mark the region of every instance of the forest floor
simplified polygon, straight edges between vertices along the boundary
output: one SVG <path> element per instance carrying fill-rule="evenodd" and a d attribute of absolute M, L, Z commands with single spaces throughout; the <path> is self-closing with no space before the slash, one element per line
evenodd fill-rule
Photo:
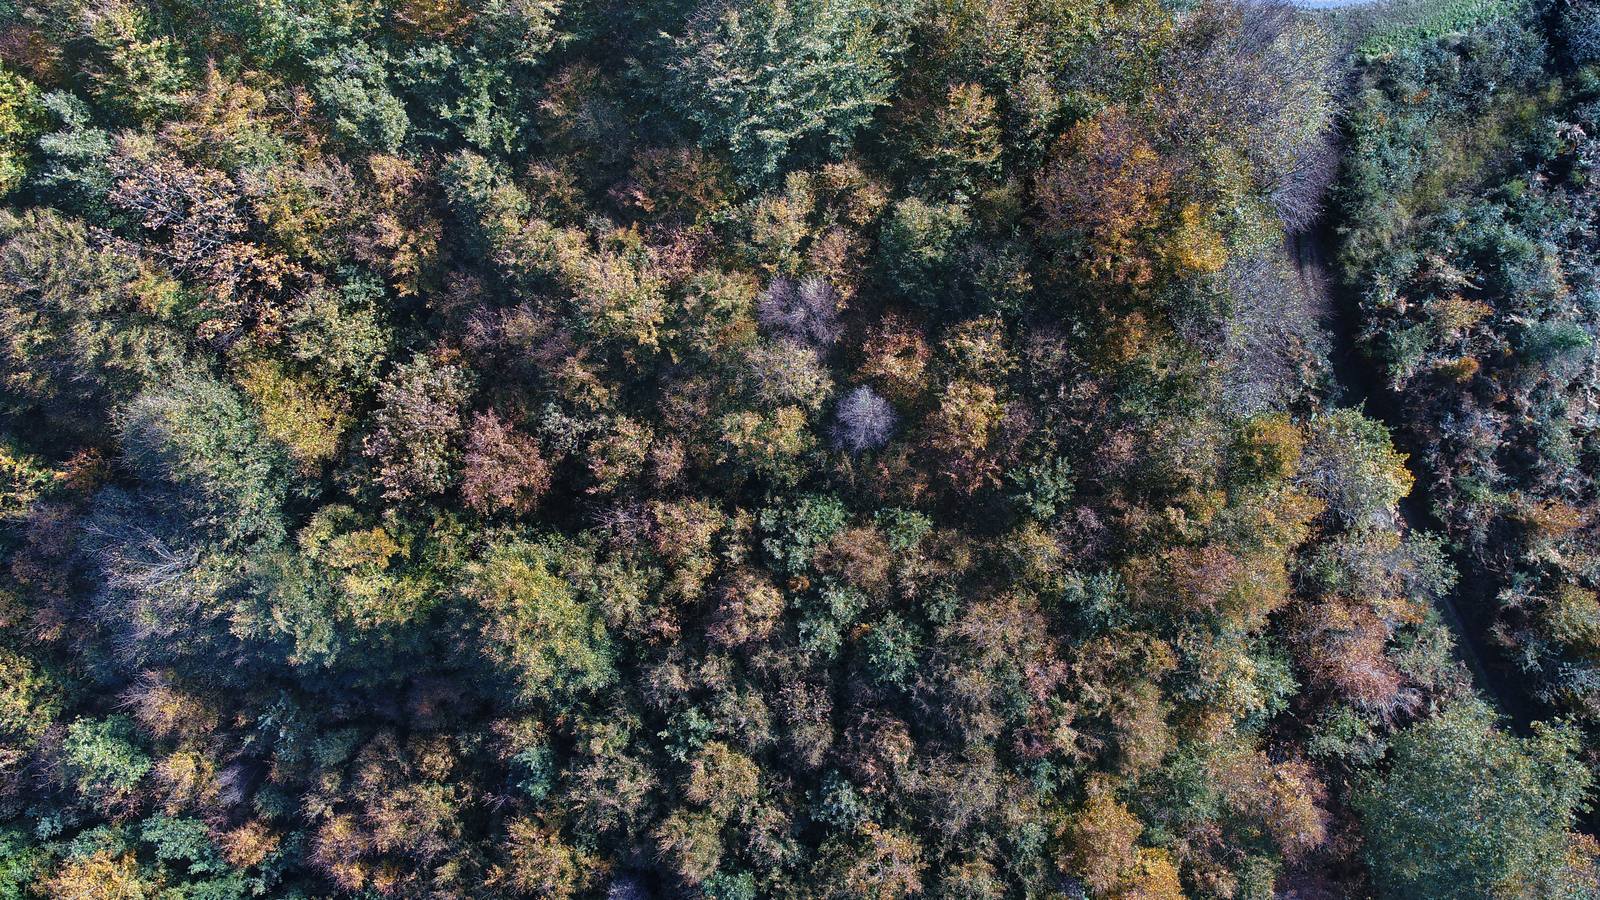
<path fill-rule="evenodd" d="M 1328 249 L 1331 245 L 1330 227 L 1325 225 L 1289 237 L 1287 248 L 1305 290 L 1320 294 L 1328 317 L 1324 324 L 1331 337 L 1330 366 L 1339 405 L 1358 407 L 1385 423 L 1398 449 L 1417 460 L 1394 393 L 1381 383 L 1370 361 L 1363 357 L 1358 347 L 1359 313 L 1358 302 L 1329 275 Z M 1453 588 L 1440 599 L 1439 612 L 1454 636 L 1458 655 L 1469 670 L 1481 694 L 1496 706 L 1516 731 L 1526 734 L 1539 712 L 1539 705 L 1517 686 L 1515 676 L 1489 642 L 1494 587 L 1491 577 L 1474 561 L 1452 547 L 1451 560 L 1459 574 Z M 1406 530 L 1424 530 L 1444 534 L 1444 525 L 1433 512 L 1433 498 L 1427 472 L 1412 464 L 1415 488 L 1400 504 L 1400 515 Z"/>

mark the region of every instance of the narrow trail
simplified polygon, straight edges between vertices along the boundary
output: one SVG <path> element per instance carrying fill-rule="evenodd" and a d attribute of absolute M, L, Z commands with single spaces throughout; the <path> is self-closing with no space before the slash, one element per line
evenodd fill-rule
<path fill-rule="evenodd" d="M 1378 379 L 1371 364 L 1362 358 L 1357 345 L 1359 311 L 1356 299 L 1337 287 L 1328 270 L 1327 249 L 1331 243 L 1327 224 L 1313 230 L 1288 237 L 1286 249 L 1296 267 L 1303 288 L 1323 297 L 1326 314 L 1325 326 L 1332 340 L 1330 367 L 1340 395 L 1334 401 L 1345 406 L 1356 406 L 1386 424 L 1398 449 L 1416 459 L 1394 395 Z M 1487 640 L 1489 602 L 1492 598 L 1490 579 L 1474 561 L 1452 550 L 1451 559 L 1459 575 L 1455 585 L 1441 597 L 1438 605 L 1442 618 L 1455 637 L 1456 653 L 1467 667 L 1479 692 L 1499 710 L 1514 730 L 1525 735 L 1540 711 L 1538 705 L 1522 690 Z M 1432 482 L 1413 467 L 1414 489 L 1399 505 L 1400 518 L 1406 529 L 1445 533 L 1444 525 L 1433 513 Z M 1462 615 L 1465 606 L 1473 615 Z"/>

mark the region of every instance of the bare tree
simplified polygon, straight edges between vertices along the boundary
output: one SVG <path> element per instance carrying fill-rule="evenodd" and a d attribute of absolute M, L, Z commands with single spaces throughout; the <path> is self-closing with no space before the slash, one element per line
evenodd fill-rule
<path fill-rule="evenodd" d="M 747 362 L 745 376 L 752 392 L 761 402 L 774 406 L 797 404 L 815 411 L 831 396 L 833 387 L 829 371 L 816 350 L 791 338 L 784 338 L 774 342 L 758 342 L 745 353 Z"/>
<path fill-rule="evenodd" d="M 823 349 L 832 345 L 840 337 L 838 293 L 826 280 L 818 276 L 811 276 L 799 281 L 785 277 L 774 278 L 758 304 L 757 315 L 762 327 L 775 336 L 787 337 Z"/>
<path fill-rule="evenodd" d="M 836 447 L 854 454 L 876 449 L 887 443 L 895 428 L 897 417 L 890 403 L 867 386 L 860 386 L 843 398 L 837 408 L 833 437 Z"/>
<path fill-rule="evenodd" d="M 1214 1 L 1201 4 L 1184 22 L 1176 45 L 1164 61 L 1164 98 L 1159 111 L 1161 132 L 1172 146 L 1200 148 L 1223 139 L 1252 162 L 1258 186 L 1268 193 L 1291 232 L 1308 226 L 1320 211 L 1321 196 L 1330 181 L 1336 160 L 1330 140 L 1334 102 L 1334 57 L 1330 40 L 1322 30 L 1287 3 Z"/>
<path fill-rule="evenodd" d="M 621 872 L 614 876 L 607 890 L 607 900 L 650 900 L 652 895 L 642 880 L 638 877 L 628 872 Z"/>
<path fill-rule="evenodd" d="M 1329 131 L 1310 139 L 1299 148 L 1287 167 L 1275 172 L 1276 182 L 1267 185 L 1274 209 L 1287 231 L 1291 233 L 1303 232 L 1315 225 L 1323 210 L 1326 196 L 1338 174 L 1339 152 L 1333 133 Z"/>
<path fill-rule="evenodd" d="M 537 441 L 511 427 L 492 410 L 475 416 L 467 437 L 462 492 L 468 505 L 482 513 L 505 511 L 520 515 L 533 511 L 551 483 L 550 466 L 542 456 Z"/>
<path fill-rule="evenodd" d="M 1223 403 L 1235 414 L 1252 415 L 1284 409 L 1297 396 L 1322 376 L 1330 348 L 1323 324 L 1329 313 L 1320 259 L 1291 260 L 1283 250 L 1273 250 L 1233 259 L 1221 274 L 1231 302 L 1215 351 L 1224 359 L 1229 373 L 1223 384 Z"/>
<path fill-rule="evenodd" d="M 425 354 L 418 354 L 411 362 L 397 368 L 379 391 L 380 407 L 374 418 L 374 429 L 365 437 L 364 450 L 378 467 L 378 480 L 386 498 L 395 501 L 442 493 L 456 480 L 460 438 L 465 427 L 462 411 L 471 393 L 470 375 L 458 365 L 437 363 Z"/>
<path fill-rule="evenodd" d="M 185 523 L 166 514 L 176 499 L 152 490 L 133 496 L 115 487 L 101 491 L 83 525 L 82 558 L 97 575 L 97 589 L 89 608 L 91 618 L 109 639 L 119 664 L 142 666 L 168 661 L 205 640 L 223 607 L 216 602 L 221 580 L 210 568 L 201 545 L 185 540 Z"/>

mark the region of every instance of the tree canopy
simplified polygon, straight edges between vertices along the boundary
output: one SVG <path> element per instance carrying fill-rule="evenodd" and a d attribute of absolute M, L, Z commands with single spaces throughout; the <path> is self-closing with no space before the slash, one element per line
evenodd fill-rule
<path fill-rule="evenodd" d="M 1366 18 L 1235 0 L 322 0 L 7 0 L 0 11 L 0 899 L 611 898 L 944 900 L 1595 897 L 1597 853 L 1589 811 L 1600 644 L 1596 526 L 1594 207 L 1596 14 L 1588 2 L 1472 4 L 1435 33 L 1389 9 Z"/>

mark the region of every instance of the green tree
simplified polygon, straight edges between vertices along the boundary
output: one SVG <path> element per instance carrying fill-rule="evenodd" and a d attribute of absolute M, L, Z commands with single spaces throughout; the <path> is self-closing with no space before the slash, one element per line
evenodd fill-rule
<path fill-rule="evenodd" d="M 0 213 L 0 375 L 8 389 L 6 403 L 43 408 L 55 423 L 71 431 L 94 433 L 104 430 L 107 407 L 128 400 L 147 382 L 170 377 L 177 368 L 183 343 L 164 320 L 179 304 L 178 285 L 126 249 L 103 242 L 81 223 L 46 209 L 17 214 Z"/>
<path fill-rule="evenodd" d="M 0 647 L 0 744 L 30 749 L 52 724 L 61 711 L 63 698 L 62 686 L 49 670 L 43 670 L 29 657 Z M 0 771 L 4 771 L 4 764 L 0 762 Z"/>
<path fill-rule="evenodd" d="M 362 44 L 353 44 L 318 60 L 316 65 L 325 74 L 314 85 L 318 103 L 328 117 L 336 134 L 358 146 L 383 152 L 395 152 L 405 140 L 409 124 L 405 107 L 388 88 L 385 55 Z"/>
<path fill-rule="evenodd" d="M 862 0 L 764 0 L 738 4 L 712 1 L 691 17 L 686 33 L 674 39 L 676 57 L 669 70 L 668 97 L 702 130 L 704 143 L 727 150 L 739 175 L 750 184 L 769 180 L 783 164 L 831 158 L 846 150 L 887 99 L 895 81 L 894 62 L 901 49 L 898 23 L 886 4 Z"/>
<path fill-rule="evenodd" d="M 579 548 L 557 542 L 536 543 L 524 540 L 513 540 L 495 545 L 468 568 L 459 589 L 462 597 L 475 605 L 482 619 L 483 651 L 491 664 L 511 677 L 518 701 L 565 705 L 615 680 L 612 644 L 596 604 L 573 584 L 586 563 Z"/>
<path fill-rule="evenodd" d="M 1519 738 L 1494 725 L 1492 712 L 1479 701 L 1465 701 L 1396 735 L 1390 752 L 1388 773 L 1374 779 L 1356 798 L 1368 844 L 1367 857 L 1381 896 L 1417 900 L 1466 900 L 1470 898 L 1576 898 L 1594 896 L 1570 883 L 1567 870 L 1573 828 L 1579 812 L 1584 810 L 1592 776 L 1576 756 L 1579 735 L 1567 728 L 1536 725 L 1533 737 Z"/>
<path fill-rule="evenodd" d="M 162 25 L 145 5 L 123 0 L 111 0 L 102 4 L 83 4 L 76 16 L 99 52 L 85 66 L 91 84 L 102 102 L 140 122 L 160 121 L 180 111 L 184 91 L 191 83 L 187 62 L 176 39 L 163 31 Z"/>
<path fill-rule="evenodd" d="M 45 127 L 45 110 L 37 87 L 31 82 L 0 67 L 0 194 L 8 193 L 21 183 L 27 172 L 28 145 Z"/>
<path fill-rule="evenodd" d="M 962 251 L 970 239 L 970 218 L 965 208 L 956 204 L 931 204 L 914 197 L 899 201 L 889 213 L 880 237 L 879 252 L 886 281 L 893 290 L 907 299 L 924 306 L 938 308 L 942 305 L 953 305 L 952 296 L 957 290 Z"/>
<path fill-rule="evenodd" d="M 162 388 L 141 394 L 118 413 L 124 458 L 133 469 L 152 482 L 169 484 L 177 490 L 179 501 L 196 524 L 237 540 L 282 540 L 284 533 L 283 506 L 288 489 L 290 467 L 285 451 L 262 434 L 259 421 L 234 390 L 206 376 L 186 373 Z"/>
<path fill-rule="evenodd" d="M 1300 471 L 1314 495 L 1328 502 L 1330 511 L 1349 526 L 1392 523 L 1399 502 L 1410 493 L 1415 479 L 1406 467 L 1407 456 L 1395 450 L 1388 431 L 1383 424 L 1353 409 L 1341 409 L 1315 419 L 1309 427 Z"/>
<path fill-rule="evenodd" d="M 8 826 L 0 832 L 0 898 L 7 900 L 20 900 L 27 895 L 24 889 L 37 881 L 46 856 L 42 849 L 35 845 L 23 831 Z"/>
<path fill-rule="evenodd" d="M 97 804 L 115 806 L 129 801 L 152 767 L 151 757 L 135 742 L 135 730 L 132 720 L 122 714 L 103 719 L 80 718 L 67 727 L 61 747 L 62 767 L 71 784 L 88 799 Z"/>
<path fill-rule="evenodd" d="M 94 125 L 92 108 L 79 97 L 65 91 L 51 91 L 39 99 L 53 129 L 40 136 L 37 142 L 39 156 L 32 173 L 33 187 L 50 197 L 57 208 L 85 215 L 93 213 L 97 221 L 108 221 L 110 214 L 107 199 L 115 181 L 109 163 L 113 151 L 112 139 L 107 131 Z"/>

